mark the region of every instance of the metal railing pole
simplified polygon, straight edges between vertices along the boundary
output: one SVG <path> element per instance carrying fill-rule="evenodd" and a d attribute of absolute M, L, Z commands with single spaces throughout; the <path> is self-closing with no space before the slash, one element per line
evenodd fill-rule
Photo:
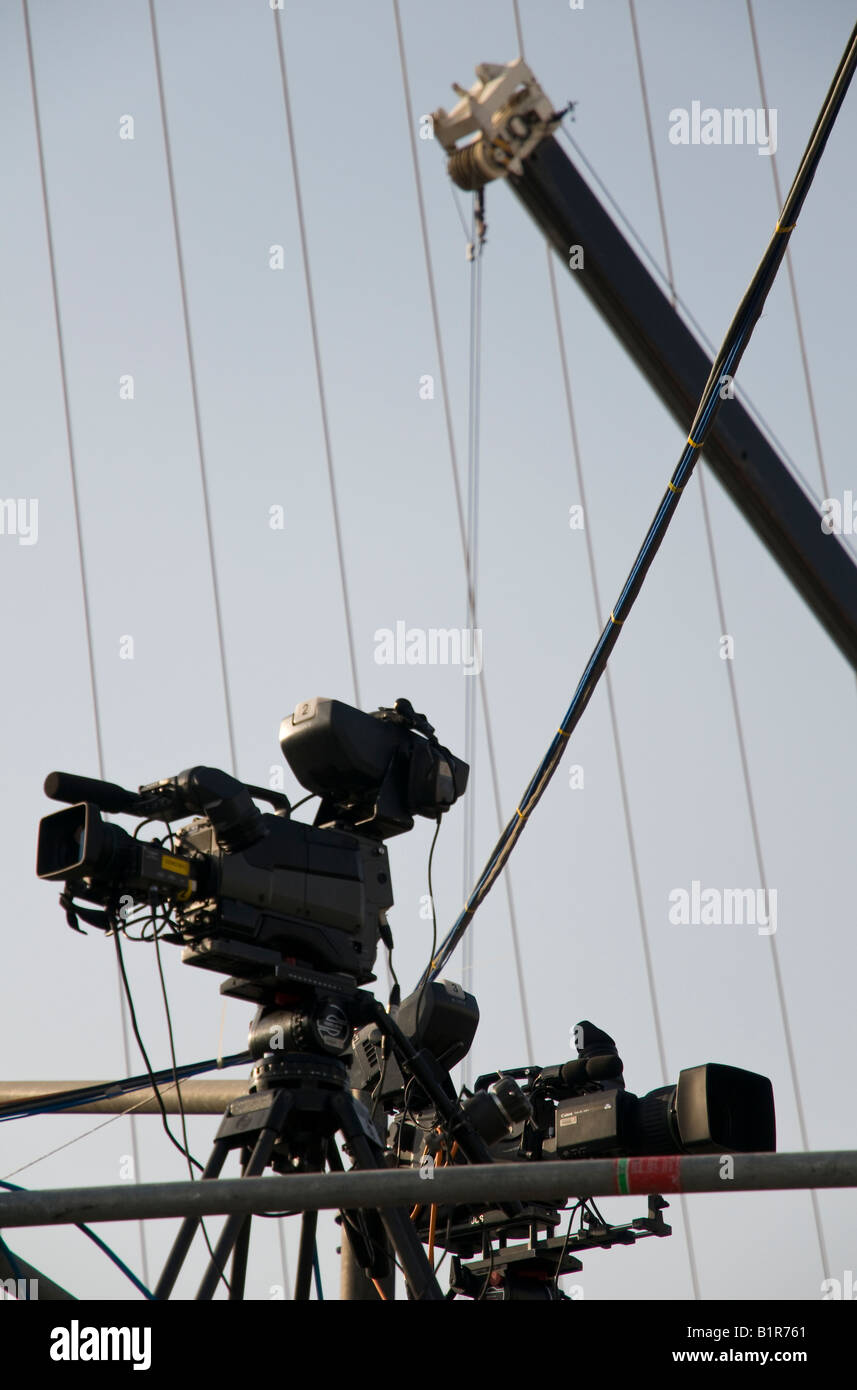
<path fill-rule="evenodd" d="M 74 1223 L 301 1210 L 373 1208 L 422 1204 L 503 1202 L 508 1200 L 553 1201 L 566 1197 L 598 1197 L 658 1193 L 803 1189 L 857 1186 L 857 1151 L 805 1153 L 672 1156 L 464 1166 L 438 1169 L 428 1181 L 413 1169 L 316 1174 L 194 1182 L 23 1191 L 0 1194 L 0 1228 Z"/>

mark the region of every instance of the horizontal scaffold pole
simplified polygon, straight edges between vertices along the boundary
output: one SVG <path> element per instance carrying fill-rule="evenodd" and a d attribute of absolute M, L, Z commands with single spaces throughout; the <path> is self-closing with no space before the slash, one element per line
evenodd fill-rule
<path fill-rule="evenodd" d="M 807 1153 L 670 1156 L 460 1166 L 433 1170 L 430 1179 L 413 1169 L 358 1171 L 225 1180 L 24 1191 L 0 1195 L 0 1228 L 245 1213 L 469 1203 L 476 1205 L 513 1200 L 557 1203 L 566 1198 L 679 1193 L 857 1187 L 857 1151 Z"/>
<path fill-rule="evenodd" d="M 184 1080 L 180 1081 L 182 1106 L 186 1114 L 223 1115 L 229 1104 L 247 1092 L 247 1081 L 217 1080 Z M 40 1099 L 48 1102 L 53 1095 L 64 1095 L 77 1089 L 110 1088 L 110 1081 L 0 1081 L 0 1107 L 27 1103 Z M 97 1100 L 91 1099 L 80 1105 L 63 1107 L 62 1114 L 112 1113 L 120 1115 L 131 1111 L 135 1115 L 152 1114 L 161 1115 L 161 1110 L 152 1088 L 148 1086 L 112 1095 Z M 166 1113 L 180 1113 L 175 1083 L 169 1082 L 158 1086 Z"/>

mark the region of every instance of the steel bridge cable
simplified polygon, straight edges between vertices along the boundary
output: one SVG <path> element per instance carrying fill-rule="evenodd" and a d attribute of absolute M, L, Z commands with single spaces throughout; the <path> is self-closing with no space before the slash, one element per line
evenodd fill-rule
<path fill-rule="evenodd" d="M 830 496 L 830 490 L 822 447 L 820 429 L 797 290 L 796 279 L 791 252 L 786 252 L 786 264 L 813 433 L 824 496 Z M 793 1068 L 793 1081 L 796 1093 L 801 1139 L 805 1150 L 809 1149 L 808 1129 L 797 1080 L 797 1062 L 785 1012 L 784 993 L 778 952 L 772 935 L 770 939 L 777 986 L 781 999 L 787 1035 L 790 1063 Z M 760 51 L 754 19 L 752 0 L 747 0 L 748 19 L 763 108 L 768 109 Z M 823 1225 L 817 1191 L 811 1190 L 810 1194 L 812 1202 L 824 1273 L 830 1268 L 823 1232 Z M 776 200 L 779 206 L 781 198 L 780 183 L 775 152 L 770 161 Z M 753 817 L 753 830 L 763 883 L 765 879 L 761 869 L 761 852 L 757 825 Z M 742 742 L 742 758 L 746 763 L 746 755 Z"/>
<path fill-rule="evenodd" d="M 727 661 L 726 669 L 740 762 L 759 880 L 764 887 L 768 883 L 762 852 L 759 821 L 733 664 Z M 799 1072 L 777 946 L 772 933 L 769 939 L 779 1009 L 786 1046 L 788 1064 L 803 1147 L 810 1150 L 799 1076 Z M 629 0 L 629 4 L 647 126 L 650 133 L 650 151 L 671 295 L 675 306 L 676 295 L 669 240 L 654 143 L 651 137 L 652 124 L 642 51 L 634 11 L 634 0 Z M 699 468 L 699 481 L 703 518 L 721 633 L 729 633 L 703 468 Z M 809 1191 L 823 1274 L 829 1267 L 819 1202 L 816 1191 Z M 779 208 L 779 183 L 775 176 Z M 807 376 L 807 386 L 811 396 L 811 385 Z M 789 252 L 785 262 L 790 270 Z"/>
<path fill-rule="evenodd" d="M 795 276 L 791 253 L 786 251 L 786 269 L 794 311 L 797 333 L 815 446 L 824 494 L 829 496 L 829 487 L 821 440 L 820 430 L 799 303 Z M 759 46 L 754 18 L 752 0 L 746 0 L 750 34 L 763 108 L 769 110 L 768 106 Z M 773 150 L 769 161 L 771 169 L 777 206 L 781 207 L 782 201 L 776 154 Z"/>
<path fill-rule="evenodd" d="M 830 495 L 830 486 L 822 447 L 820 427 L 811 375 L 793 262 L 789 251 L 786 258 L 786 265 L 789 282 L 812 428 L 822 487 L 825 497 Z M 763 107 L 768 109 L 761 59 L 751 0 L 747 0 L 748 16 L 753 49 Z M 771 156 L 770 163 L 776 199 L 780 200 L 780 184 L 775 151 Z M 853 543 L 850 537 L 842 535 L 837 538 L 851 547 Z"/>
<path fill-rule="evenodd" d="M 647 135 L 667 273 L 667 280 L 674 309 L 676 306 L 675 278 L 667 229 L 665 209 L 655 148 L 653 125 L 646 81 L 644 61 L 637 22 L 634 0 L 629 0 L 629 10 L 643 105 Z M 680 1200 L 687 1243 L 691 1277 L 695 1300 L 701 1299 L 701 1287 L 690 1221 L 690 1213 L 686 1195 L 681 1193 Z M 709 553 L 716 587 L 719 592 L 715 552 L 710 528 L 702 468 L 699 474 Z M 647 952 L 647 967 L 653 987 L 655 977 L 651 971 L 651 962 Z M 665 1050 L 661 1059 L 663 1073 L 666 1081 Z M 659 1037 L 659 1047 L 663 1048 L 663 1040 Z M 723 625 L 721 631 L 729 630 Z"/>
<path fill-rule="evenodd" d="M 469 250 L 471 268 L 470 283 L 468 442 L 467 541 L 468 562 L 473 581 L 474 609 L 477 601 L 478 570 L 479 460 L 481 405 L 482 263 L 485 227 L 481 193 L 474 193 L 471 235 Z M 464 756 L 470 767 L 470 795 L 465 802 L 464 816 L 462 896 L 466 896 L 475 871 L 475 785 L 474 770 L 476 751 L 476 691 L 472 680 L 465 680 L 465 737 Z M 474 961 L 474 940 L 473 936 L 466 938 L 463 949 L 462 984 L 475 994 Z M 470 1085 L 471 1061 L 469 1053 L 462 1063 L 462 1079 L 465 1086 Z"/>
<path fill-rule="evenodd" d="M 669 1081 L 666 1047 L 651 949 L 629 792 L 611 672 L 606 670 L 607 700 L 615 753 L 632 880 L 657 1048 L 664 1085 Z M 585 518 L 588 514 L 582 458 L 577 430 L 570 375 L 551 247 L 546 243 L 547 266 L 577 484 Z M 695 1299 L 700 1300 L 701 1291 L 689 1213 L 685 1195 L 681 1194 L 680 1199 L 691 1280 Z M 592 533 L 587 520 L 584 532 L 596 620 L 600 622 L 602 610 Z M 512 0 L 521 56 L 524 57 L 523 36 L 517 0 Z M 653 150 L 651 124 L 649 120 L 650 146 Z"/>
<path fill-rule="evenodd" d="M 281 21 L 277 9 L 273 8 L 272 13 L 292 174 L 307 306 L 310 324 L 315 372 L 339 572 L 345 620 L 354 702 L 359 707 L 361 703 L 357 660 L 337 486 L 334 464 L 310 259 L 296 142 Z M 285 1291 L 289 1286 L 286 1244 L 282 1231 L 282 1222 L 277 1222 Z M 321 1297 L 320 1270 L 318 1264 L 317 1245 L 314 1245 L 313 1265 L 318 1297 Z M 392 987 L 390 974 L 391 966 L 388 952 L 386 961 L 388 988 Z"/>
<path fill-rule="evenodd" d="M 414 114 L 398 0 L 393 0 L 393 10 L 401 70 L 406 115 L 431 314 L 435 341 L 448 446 L 466 580 L 468 609 L 473 630 L 478 627 L 472 570 L 470 564 L 457 454 L 452 426 L 452 416 L 425 206 L 414 129 Z M 526 1047 L 529 1058 L 534 1061 L 535 1053 L 523 972 L 523 965 L 511 878 L 507 872 L 504 878 L 514 959 Z M 498 827 L 503 825 L 498 769 L 488 698 L 486 676 L 484 667 L 478 677 L 493 797 Z"/>
<path fill-rule="evenodd" d="M 664 203 L 655 148 L 653 126 L 645 74 L 644 62 L 637 23 L 634 0 L 629 0 L 629 9 L 644 111 L 648 142 L 664 250 L 668 284 L 675 300 L 675 279 L 667 233 Z"/>
<path fill-rule="evenodd" d="M 237 756 L 230 687 L 225 647 L 221 600 L 215 553 L 207 466 L 204 446 L 195 355 L 191 328 L 183 246 L 177 206 L 177 199 L 170 133 L 166 106 L 160 47 L 154 0 L 148 0 L 156 83 L 163 136 L 166 168 L 178 274 L 183 325 L 186 344 L 194 426 L 199 464 L 205 527 L 214 605 L 220 667 L 224 696 L 231 770 L 237 776 Z"/>
<path fill-rule="evenodd" d="M 63 405 L 63 412 L 71 485 L 72 503 L 84 615 L 90 692 L 93 710 L 98 778 L 104 779 L 105 768 L 100 709 L 95 664 L 92 618 L 77 474 L 76 454 L 71 418 L 66 351 L 59 297 L 54 235 L 47 184 L 47 175 L 41 114 L 38 95 L 28 0 L 22 0 L 23 16 L 38 158 L 50 276 L 53 313 L 58 347 L 58 359 Z M 119 969 L 117 964 L 116 984 L 118 996 L 123 1050 L 126 1072 L 131 1071 L 129 1022 Z M 135 1180 L 139 1181 L 140 1155 L 136 1120 L 130 1119 L 130 1128 Z M 144 1280 L 148 1284 L 149 1278 L 144 1224 L 141 1220 L 138 1224 Z"/>
<path fill-rule="evenodd" d="M 620 787 L 620 795 L 628 845 L 632 879 L 658 1054 L 664 1085 L 669 1083 L 666 1047 L 651 950 L 642 883 L 632 817 L 630 799 L 611 673 L 608 667 L 605 675 L 608 705 Z M 597 623 L 602 612 L 595 557 L 587 504 L 581 453 L 579 444 L 565 340 L 558 298 L 552 248 L 546 243 L 546 251 L 552 302 L 577 483 L 586 523 L 584 530 L 593 597 Z M 701 1297 L 700 1285 L 685 1195 L 680 1193 L 685 1238 L 695 1300 Z"/>
<path fill-rule="evenodd" d="M 496 844 L 471 895 L 442 944 L 429 976 L 435 979 L 504 868 L 526 822 L 556 771 L 569 738 L 580 720 L 605 669 L 622 627 L 631 611 L 704 446 L 720 404 L 720 384 L 725 376 L 734 376 L 777 273 L 839 111 L 857 67 L 857 29 L 855 25 L 829 88 L 773 233 L 727 331 L 708 378 L 683 449 L 623 587 L 587 663 L 561 723 L 515 811 Z"/>
<path fill-rule="evenodd" d="M 289 148 L 307 302 L 313 348 L 314 362 L 330 494 L 341 587 L 347 630 L 347 637 L 355 704 L 360 705 L 358 671 L 337 488 L 332 449 L 310 261 L 292 112 L 281 23 L 278 11 L 275 7 L 272 11 L 275 33 Z"/>
<path fill-rule="evenodd" d="M 584 167 L 629 234 L 676 308 L 680 309 L 686 324 L 693 329 L 698 341 L 713 357 L 716 351 L 715 346 L 684 299 L 673 285 L 637 230 L 611 193 L 581 147 L 564 127 L 560 127 L 556 133 L 567 145 Z M 818 509 L 822 498 L 798 466 L 763 414 L 743 390 L 735 386 L 735 398 L 740 398 L 745 408 L 788 467 L 794 478 L 802 487 L 807 497 Z M 857 545 L 852 537 L 843 534 L 837 538 L 857 559 Z"/>
<path fill-rule="evenodd" d="M 629 850 L 629 854 L 659 1057 L 664 1082 L 669 1081 L 665 1044 L 650 949 L 637 851 L 611 673 L 606 671 L 607 696 L 620 785 L 620 792 Z M 546 244 L 548 274 L 575 471 L 584 516 L 588 516 L 582 458 L 577 430 L 570 374 L 550 244 Z M 587 524 L 585 528 L 585 542 L 597 622 L 602 610 L 591 529 Z M 521 58 L 524 56 L 523 34 L 517 0 L 512 1 Z"/>
<path fill-rule="evenodd" d="M 524 47 L 523 32 L 519 9 L 518 0 L 513 0 L 513 10 L 516 34 L 519 50 L 519 55 L 523 60 L 524 56 Z"/>

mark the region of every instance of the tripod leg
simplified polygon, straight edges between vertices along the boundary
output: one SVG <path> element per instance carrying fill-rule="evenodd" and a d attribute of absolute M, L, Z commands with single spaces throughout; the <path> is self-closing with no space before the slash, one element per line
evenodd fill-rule
<path fill-rule="evenodd" d="M 159 1300 L 168 1299 L 177 1279 L 200 1222 L 200 1218 L 189 1216 L 183 1221 L 154 1292 L 155 1298 Z M 224 1164 L 228 1151 L 226 1145 L 215 1142 L 200 1180 L 214 1179 L 218 1177 Z"/>
<path fill-rule="evenodd" d="M 379 1214 L 395 1253 L 399 1260 L 412 1297 L 417 1300 L 445 1300 L 425 1250 L 408 1216 L 399 1208 L 382 1208 Z M 383 1168 L 380 1155 L 367 1136 L 353 1098 L 347 1092 L 337 1099 L 337 1112 L 340 1118 L 342 1132 L 358 1168 Z"/>
<path fill-rule="evenodd" d="M 294 1295 L 295 1301 L 309 1301 L 312 1275 L 313 1271 L 318 1213 L 313 1210 L 306 1210 L 302 1217 L 299 1253 Z"/>
<path fill-rule="evenodd" d="M 247 1215 L 239 1232 L 234 1246 L 231 1271 L 229 1283 L 230 1287 L 229 1296 L 230 1301 L 237 1301 L 243 1299 L 244 1294 L 251 1227 L 251 1217 Z"/>
<path fill-rule="evenodd" d="M 203 1301 L 211 1298 L 247 1217 L 242 1213 L 228 1217 L 214 1250 L 214 1254 L 198 1290 L 197 1300 Z M 252 1153 L 242 1173 L 243 1177 L 257 1176 L 263 1172 L 268 1163 L 278 1137 L 276 1129 L 266 1128 L 260 1132 Z"/>

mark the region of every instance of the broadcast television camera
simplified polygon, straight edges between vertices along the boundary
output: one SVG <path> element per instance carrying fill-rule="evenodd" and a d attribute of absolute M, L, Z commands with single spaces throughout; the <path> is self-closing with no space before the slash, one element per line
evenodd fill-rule
<path fill-rule="evenodd" d="M 73 927 L 78 919 L 107 928 L 123 897 L 144 905 L 154 896 L 169 901 L 186 963 L 228 974 L 264 979 L 285 957 L 323 972 L 346 975 L 359 984 L 370 982 L 379 939 L 390 938 L 386 915 L 393 901 L 385 839 L 412 828 L 414 815 L 435 818 L 455 802 L 465 789 L 469 768 L 436 741 L 432 726 L 403 699 L 371 716 L 333 699 L 304 701 L 280 726 L 280 746 L 299 782 L 322 799 L 313 827 L 291 819 L 289 800 L 281 794 L 243 783 L 218 769 L 199 766 L 131 792 L 108 782 L 51 772 L 44 785 L 48 797 L 76 804 L 41 820 L 36 869 L 39 878 L 66 883 L 61 902 Z M 121 813 L 168 822 L 192 815 L 200 817 L 176 834 L 174 844 L 144 843 L 103 818 L 102 813 Z M 259 812 L 253 797 L 272 804 L 274 813 Z M 101 913 L 80 906 L 79 901 L 101 905 Z"/>

